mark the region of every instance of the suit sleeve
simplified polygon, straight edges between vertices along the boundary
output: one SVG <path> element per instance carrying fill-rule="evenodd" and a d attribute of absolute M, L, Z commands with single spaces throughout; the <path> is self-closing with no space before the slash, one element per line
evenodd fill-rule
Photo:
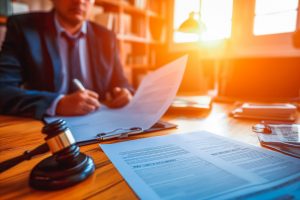
<path fill-rule="evenodd" d="M 29 117 L 33 117 L 37 119 L 41 119 L 46 112 L 47 108 L 51 105 L 52 101 L 59 95 L 51 92 L 41 91 L 27 90 L 22 87 L 26 82 L 26 78 L 25 74 L 29 72 L 26 71 L 26 66 L 22 62 L 22 57 L 27 55 L 26 49 L 23 41 L 24 41 L 22 33 L 17 21 L 12 18 L 9 18 L 7 24 L 7 30 L 4 42 L 3 43 L 0 55 L 0 114 L 16 115 Z"/>
<path fill-rule="evenodd" d="M 122 64 L 121 63 L 119 55 L 119 49 L 117 45 L 116 35 L 113 35 L 112 39 L 112 43 L 113 61 L 113 68 L 114 68 L 112 76 L 110 92 L 114 87 L 120 87 L 127 88 L 132 94 L 134 93 L 134 89 L 133 88 L 129 83 L 124 73 Z"/>

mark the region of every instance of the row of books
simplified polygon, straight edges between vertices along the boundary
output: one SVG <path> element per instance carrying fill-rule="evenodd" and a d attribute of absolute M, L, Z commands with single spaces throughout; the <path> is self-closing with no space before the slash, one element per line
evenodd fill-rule
<path fill-rule="evenodd" d="M 139 18 L 133 19 L 133 17 L 129 14 L 124 13 L 104 12 L 100 12 L 93 15 L 92 20 L 97 23 L 113 31 L 117 34 L 128 35 L 132 35 L 137 37 L 141 37 L 145 38 L 146 36 L 147 27 L 148 27 L 144 19 Z"/>
<path fill-rule="evenodd" d="M 121 62 L 127 65 L 127 66 L 131 66 L 135 65 L 137 68 L 137 66 L 141 66 L 149 64 L 150 60 L 149 60 L 147 55 L 140 52 L 141 53 L 134 53 L 133 49 L 134 49 L 133 45 L 130 43 L 125 43 L 122 45 L 122 49 L 121 60 L 124 62 Z"/>
<path fill-rule="evenodd" d="M 143 9 L 147 7 L 147 0 L 132 0 L 134 1 L 130 0 L 123 0 L 123 2 L 134 5 L 134 6 L 138 8 Z"/>

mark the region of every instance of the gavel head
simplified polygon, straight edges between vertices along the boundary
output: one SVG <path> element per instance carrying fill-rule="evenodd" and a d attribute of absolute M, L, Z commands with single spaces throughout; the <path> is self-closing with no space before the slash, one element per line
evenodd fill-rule
<path fill-rule="evenodd" d="M 59 119 L 43 127 L 42 132 L 43 133 L 47 135 L 45 139 L 46 142 L 50 150 L 55 157 L 56 161 L 61 164 L 63 165 L 70 166 L 76 164 L 76 160 L 80 153 L 79 147 L 76 145 L 75 140 L 70 130 L 66 125 L 65 121 L 61 119 Z"/>
<path fill-rule="evenodd" d="M 46 134 L 45 140 L 49 148 L 53 155 L 43 160 L 37 165 L 35 166 L 30 175 L 30 184 L 34 189 L 49 190 L 62 189 L 73 185 L 78 183 L 86 179 L 90 175 L 94 172 L 95 166 L 93 160 L 88 156 L 80 152 L 79 148 L 76 144 L 75 140 L 70 130 L 67 126 L 65 120 L 60 119 L 44 126 L 42 130 L 42 133 Z"/>

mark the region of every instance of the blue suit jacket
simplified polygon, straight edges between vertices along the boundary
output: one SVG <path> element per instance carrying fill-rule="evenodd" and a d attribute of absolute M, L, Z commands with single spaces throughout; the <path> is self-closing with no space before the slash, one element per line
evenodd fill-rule
<path fill-rule="evenodd" d="M 54 12 L 48 13 L 35 13 L 13 16 L 8 19 L 6 37 L 3 43 L 0 55 L 0 113 L 5 114 L 27 116 L 41 119 L 52 102 L 58 95 L 58 90 L 61 84 L 59 77 L 61 64 L 56 41 L 56 30 L 54 24 Z M 124 75 L 118 55 L 117 42 L 114 33 L 106 29 L 91 22 L 87 22 L 87 38 L 90 63 L 93 80 L 94 91 L 100 94 L 100 97 L 104 97 L 106 92 L 111 90 L 115 86 L 125 87 L 132 91 L 132 89 Z"/>

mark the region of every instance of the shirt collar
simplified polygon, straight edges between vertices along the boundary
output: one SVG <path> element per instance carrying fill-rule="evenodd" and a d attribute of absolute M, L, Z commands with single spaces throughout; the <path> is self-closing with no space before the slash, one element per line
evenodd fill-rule
<path fill-rule="evenodd" d="M 66 34 L 71 37 L 76 37 L 80 35 L 80 34 L 85 35 L 86 35 L 87 31 L 87 23 L 88 22 L 84 21 L 78 33 L 77 32 L 75 36 L 71 36 L 65 29 L 65 28 L 62 27 L 59 22 L 56 13 L 54 16 L 54 21 L 56 30 L 58 35 L 61 35 L 64 31 L 65 33 Z"/>

